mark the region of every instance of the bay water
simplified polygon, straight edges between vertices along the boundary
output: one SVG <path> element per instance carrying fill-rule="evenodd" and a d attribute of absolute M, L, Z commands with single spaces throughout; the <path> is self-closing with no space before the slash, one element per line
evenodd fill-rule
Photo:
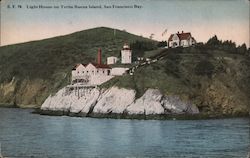
<path fill-rule="evenodd" d="M 161 157 L 178 158 L 183 157 L 190 158 L 197 157 L 201 158 L 205 157 L 220 158 L 229 157 L 246 158 L 249 151 L 250 145 L 250 122 L 249 118 L 216 119 L 208 120 L 140 120 L 118 119 L 106 119 L 86 118 L 62 116 L 45 116 L 31 113 L 33 109 L 0 108 L 0 139 L 2 155 L 7 157 L 30 158 L 32 157 L 37 158 L 67 158 L 96 157 L 113 158 L 120 157 L 128 158 Z"/>

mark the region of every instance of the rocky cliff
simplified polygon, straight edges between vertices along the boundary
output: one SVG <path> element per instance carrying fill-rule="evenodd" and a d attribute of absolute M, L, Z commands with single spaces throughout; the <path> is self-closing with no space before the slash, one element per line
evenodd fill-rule
<path fill-rule="evenodd" d="M 159 90 L 155 89 L 148 89 L 141 97 L 136 99 L 136 94 L 134 90 L 127 89 L 115 87 L 112 87 L 108 89 L 102 89 L 96 88 L 86 89 L 77 91 L 73 90 L 66 94 L 66 88 L 61 89 L 59 92 L 54 95 L 49 96 L 42 105 L 41 108 L 44 111 L 57 111 L 62 112 L 66 114 L 70 113 L 74 113 L 81 114 L 81 116 L 92 115 L 110 115 L 114 114 L 127 115 L 153 115 L 176 114 L 195 114 L 199 113 L 198 108 L 194 105 L 190 103 L 181 101 L 177 96 L 166 96 L 162 94 Z"/>

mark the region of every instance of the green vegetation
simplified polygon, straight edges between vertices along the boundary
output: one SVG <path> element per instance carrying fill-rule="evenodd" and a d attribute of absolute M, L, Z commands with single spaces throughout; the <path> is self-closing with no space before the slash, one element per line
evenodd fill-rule
<path fill-rule="evenodd" d="M 231 114 L 235 115 L 245 113 L 250 109 L 250 58 L 247 54 L 247 49 L 243 53 L 239 53 L 236 48 L 236 52 L 228 51 L 226 47 L 222 47 L 223 44 L 219 45 L 201 44 L 196 47 L 168 49 L 161 49 L 145 52 L 145 56 L 154 59 L 160 59 L 158 62 L 139 67 L 133 76 L 128 75 L 123 77 L 117 77 L 106 83 L 102 86 L 107 87 L 114 85 L 123 88 L 135 89 L 137 93 L 137 97 L 139 97 L 149 88 L 156 88 L 166 95 L 178 95 L 184 100 L 191 101 L 198 106 L 201 112 L 208 114 Z M 219 49 L 215 47 L 221 47 Z"/>
<path fill-rule="evenodd" d="M 106 62 L 106 57 L 113 55 L 115 56 L 119 56 L 121 48 L 125 42 L 136 44 L 139 43 L 153 44 L 157 42 L 121 31 L 117 30 L 114 37 L 114 31 L 113 29 L 101 27 L 102 28 L 97 28 L 74 33 L 69 35 L 38 41 L 25 43 L 1 47 L 0 60 L 0 82 L 10 81 L 14 75 L 17 78 L 26 78 L 35 79 L 33 78 L 51 79 L 55 73 L 62 72 L 69 72 L 75 63 L 87 63 L 94 60 L 95 62 L 98 48 L 101 48 L 103 53 L 103 62 Z"/>
<path fill-rule="evenodd" d="M 158 43 L 157 46 L 158 47 L 166 47 L 167 45 L 167 41 L 162 41 Z"/>
<path fill-rule="evenodd" d="M 155 50 L 157 47 L 156 43 L 154 43 L 150 41 L 137 41 L 133 43 L 132 42 L 131 46 L 130 46 L 133 52 L 132 55 L 132 59 L 135 60 L 138 58 L 136 57 L 142 57 L 144 56 L 144 52 L 146 51 Z"/>
<path fill-rule="evenodd" d="M 82 31 L 63 36 L 37 41 L 0 47 L 0 85 L 3 84 L 0 88 L 0 102 L 22 104 L 36 104 L 40 105 L 49 94 L 53 93 L 70 82 L 71 68 L 77 63 L 82 63 L 95 62 L 98 48 L 102 48 L 103 62 L 106 62 L 106 57 L 111 56 L 119 56 L 121 48 L 125 42 L 130 44 L 135 43 L 145 43 L 154 45 L 158 42 L 152 40 L 131 34 L 123 31 L 117 30 L 114 36 L 114 29 L 102 27 L 96 28 Z M 32 88 L 26 88 L 28 87 L 34 87 Z"/>
<path fill-rule="evenodd" d="M 223 40 L 218 40 L 217 36 L 216 35 L 214 36 L 208 40 L 205 46 L 208 48 L 209 48 L 227 51 L 227 52 L 232 53 L 240 54 L 250 56 L 250 49 L 249 47 L 248 51 L 245 43 L 237 47 L 236 46 L 235 42 L 231 41 L 232 40 L 221 41 Z"/>
<path fill-rule="evenodd" d="M 200 75 L 202 76 L 206 75 L 211 78 L 211 77 L 214 72 L 214 65 L 210 62 L 206 60 L 202 60 L 204 61 L 201 61 L 196 65 L 195 70 L 196 75 Z"/>
<path fill-rule="evenodd" d="M 152 59 L 159 59 L 156 63 L 147 64 L 138 68 L 133 75 L 127 75 L 120 77 L 116 77 L 101 86 L 108 88 L 114 85 L 135 90 L 138 98 L 149 88 L 158 88 L 163 94 L 170 95 L 178 95 L 184 100 L 190 101 L 194 104 L 197 105 L 201 112 L 207 115 L 213 114 L 234 115 L 247 113 L 249 111 L 250 101 L 250 49 L 247 50 L 246 45 L 236 46 L 234 42 L 230 41 L 221 41 L 215 36 L 208 40 L 207 44 L 199 43 L 195 47 L 168 49 L 160 47 L 165 43 L 158 43 L 154 41 L 122 31 L 117 30 L 114 37 L 114 30 L 102 27 L 83 31 L 64 36 L 38 41 L 8 46 L 0 47 L 0 103 L 5 103 L 21 105 L 41 105 L 48 95 L 52 94 L 70 82 L 71 69 L 75 63 L 87 63 L 91 61 L 95 61 L 98 48 L 101 48 L 103 53 L 103 63 L 107 57 L 112 55 L 119 57 L 120 50 L 125 42 L 131 44 L 134 55 Z"/>

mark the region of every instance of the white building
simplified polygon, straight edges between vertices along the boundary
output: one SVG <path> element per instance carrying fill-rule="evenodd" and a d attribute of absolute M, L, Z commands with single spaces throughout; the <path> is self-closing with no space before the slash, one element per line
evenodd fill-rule
<path fill-rule="evenodd" d="M 75 66 L 72 70 L 72 76 L 71 83 L 74 84 L 78 83 L 83 84 L 94 85 L 98 85 L 112 78 L 111 74 L 110 76 L 111 70 L 111 69 L 108 65 L 104 64 L 102 64 L 101 59 L 101 51 L 99 48 L 97 60 L 98 62 L 99 63 L 79 64 L 75 65 Z"/>
<path fill-rule="evenodd" d="M 110 76 L 111 74 L 111 69 L 108 65 L 102 64 L 98 64 L 90 63 L 86 65 L 82 64 L 77 64 L 72 70 L 72 78 L 71 83 L 73 84 L 78 83 L 85 84 L 89 84 L 93 83 L 94 84 L 92 81 L 94 78 L 96 81 L 98 77 L 100 81 L 105 80 L 106 76 Z"/>
<path fill-rule="evenodd" d="M 108 65 L 115 64 L 117 63 L 118 59 L 117 57 L 111 56 L 107 58 L 107 63 Z"/>
<path fill-rule="evenodd" d="M 117 67 L 113 68 L 112 67 L 111 74 L 113 76 L 121 76 L 127 73 L 128 73 L 129 68 Z"/>
<path fill-rule="evenodd" d="M 132 62 L 132 51 L 129 46 L 128 44 L 124 44 L 123 49 L 121 51 L 121 63 L 124 64 L 131 64 Z"/>
<path fill-rule="evenodd" d="M 184 47 L 188 47 L 195 44 L 196 42 L 194 38 L 192 37 L 190 32 L 186 33 L 183 32 L 183 31 L 180 33 L 178 32 L 174 34 L 171 34 L 171 35 L 168 40 L 168 47 L 170 48 L 181 47 L 179 46 Z"/>

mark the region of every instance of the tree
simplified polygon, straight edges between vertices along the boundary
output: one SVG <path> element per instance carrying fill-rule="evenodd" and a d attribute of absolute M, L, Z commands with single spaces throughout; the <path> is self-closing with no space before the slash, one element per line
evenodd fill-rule
<path fill-rule="evenodd" d="M 143 56 L 145 51 L 153 50 L 157 48 L 155 43 L 148 41 L 137 41 L 133 43 L 130 46 L 133 52 L 133 57 L 134 59 L 139 56 Z"/>
<path fill-rule="evenodd" d="M 158 43 L 157 46 L 158 47 L 163 47 L 167 46 L 167 41 L 162 41 Z"/>
<path fill-rule="evenodd" d="M 219 46 L 221 44 L 221 40 L 220 42 L 215 34 L 214 36 L 207 41 L 206 45 L 211 46 Z"/>
<path fill-rule="evenodd" d="M 232 40 L 227 40 L 225 41 L 224 41 L 220 47 L 220 49 L 235 53 L 237 50 L 236 51 L 236 46 L 235 42 L 230 41 Z"/>
<path fill-rule="evenodd" d="M 237 52 L 238 54 L 247 55 L 247 48 L 245 43 L 243 44 L 242 45 L 237 47 Z"/>

